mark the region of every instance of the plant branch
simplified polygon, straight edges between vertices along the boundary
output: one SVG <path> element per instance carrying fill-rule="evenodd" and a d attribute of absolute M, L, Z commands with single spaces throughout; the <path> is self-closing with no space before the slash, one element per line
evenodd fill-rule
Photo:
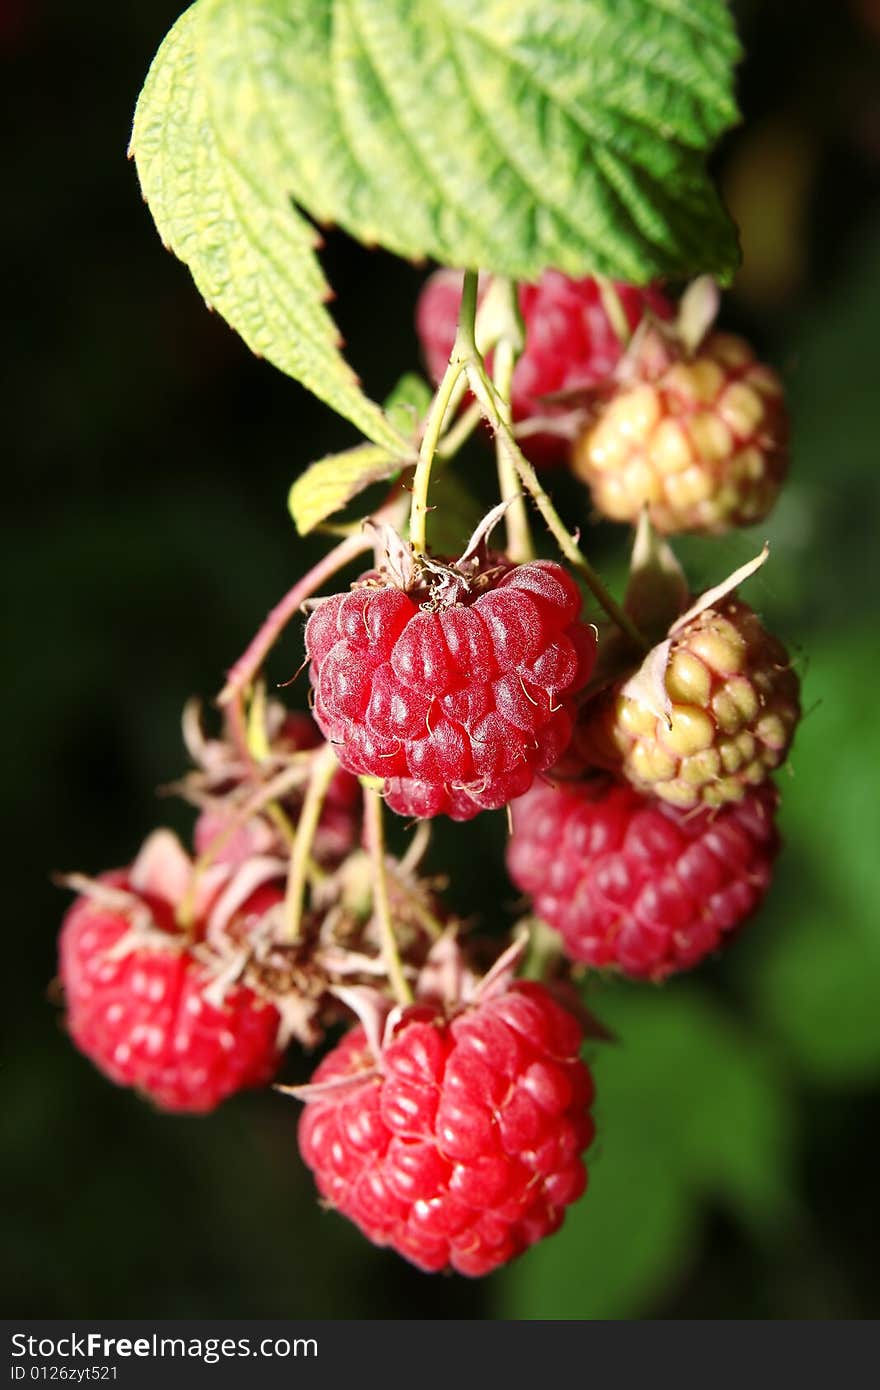
<path fill-rule="evenodd" d="M 410 539 L 414 552 L 423 554 L 427 551 L 426 529 L 431 469 L 441 436 L 443 427 L 460 378 L 464 372 L 467 353 L 462 350 L 464 344 L 473 344 L 477 291 L 477 272 L 465 271 L 458 329 L 446 370 L 433 399 L 425 424 L 412 486 L 412 499 L 410 515 Z"/>
<path fill-rule="evenodd" d="M 604 311 L 619 342 L 622 349 L 626 348 L 632 336 L 628 318 L 621 299 L 613 280 L 598 274 L 595 278 Z"/>
<path fill-rule="evenodd" d="M 437 457 L 445 460 L 455 455 L 478 426 L 482 418 L 482 412 L 478 402 L 473 401 L 440 440 L 436 451 Z M 466 388 L 466 381 L 463 372 L 458 383 Z"/>
<path fill-rule="evenodd" d="M 255 816 L 263 812 L 272 814 L 273 809 L 281 810 L 275 806 L 276 800 L 302 784 L 306 775 L 302 763 L 287 766 L 263 785 L 237 810 L 194 862 L 190 883 L 175 914 L 177 923 L 186 930 L 193 924 L 196 892 L 200 878 L 211 865 L 236 833 Z M 290 826 L 285 816 L 284 822 Z"/>
<path fill-rule="evenodd" d="M 523 341 L 523 332 L 515 281 L 497 276 L 492 285 L 503 320 L 503 326 L 494 349 L 493 364 L 493 384 L 499 416 L 508 432 L 512 432 L 511 394 L 513 374 Z M 510 455 L 503 445 L 500 434 L 496 433 L 495 445 L 500 495 L 502 501 L 509 503 L 505 516 L 507 555 L 518 564 L 535 557 L 525 500 L 519 477 Z"/>
<path fill-rule="evenodd" d="M 501 444 L 516 470 L 524 487 L 530 494 L 562 553 L 571 565 L 583 578 L 599 604 L 631 641 L 644 651 L 650 646 L 623 608 L 617 603 L 578 546 L 540 482 L 534 469 L 522 453 L 499 410 L 493 386 L 487 375 L 484 363 L 476 354 L 467 364 L 468 380 L 474 394 L 480 402 Z"/>
<path fill-rule="evenodd" d="M 218 702 L 221 706 L 230 704 L 251 685 L 269 652 L 285 627 L 308 598 L 331 577 L 356 557 L 372 548 L 373 540 L 364 530 L 347 537 L 334 547 L 304 576 L 296 583 L 271 611 L 243 654 L 229 671 L 226 684 L 218 697 Z"/>
<path fill-rule="evenodd" d="M 399 1004 L 405 1006 L 413 1002 L 413 996 L 404 974 L 394 930 L 388 887 L 383 821 L 384 803 L 380 794 L 364 790 L 365 835 L 372 865 L 372 886 L 374 917 L 379 931 L 383 957 L 389 982 Z"/>
<path fill-rule="evenodd" d="M 294 944 L 301 934 L 305 892 L 312 848 L 317 831 L 327 791 L 339 765 L 332 745 L 326 743 L 315 757 L 297 825 L 291 852 L 284 908 L 284 921 L 282 939 L 286 944 Z"/>

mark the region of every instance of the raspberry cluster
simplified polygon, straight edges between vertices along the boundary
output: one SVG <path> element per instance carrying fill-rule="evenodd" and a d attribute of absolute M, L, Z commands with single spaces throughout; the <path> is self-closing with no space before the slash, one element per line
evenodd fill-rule
<path fill-rule="evenodd" d="M 706 810 L 688 813 L 601 776 L 578 783 L 536 786 L 513 806 L 513 831 L 507 850 L 508 871 L 516 885 L 532 897 L 535 912 L 559 932 L 570 959 L 599 968 L 614 968 L 631 977 L 658 980 L 695 965 L 727 943 L 761 901 L 768 888 L 779 843 L 774 823 L 777 795 L 771 786 L 748 790 L 741 800 L 716 813 Z"/>
<path fill-rule="evenodd" d="M 587 1184 L 583 1156 L 593 1138 L 591 1073 L 580 1056 L 586 1023 L 566 961 L 659 982 L 727 945 L 767 892 L 779 844 L 772 774 L 786 757 L 799 716 L 799 685 L 784 649 L 734 591 L 761 557 L 687 607 L 687 584 L 659 531 L 719 531 L 764 515 L 786 471 L 786 424 L 778 381 L 739 340 L 704 332 L 698 292 L 671 325 L 671 305 L 658 291 L 569 280 L 553 270 L 518 293 L 527 336 L 513 375 L 511 407 L 525 450 L 539 462 L 560 462 L 589 416 L 570 461 L 605 516 L 640 522 L 623 610 L 603 588 L 503 425 L 499 464 L 505 502 L 488 513 L 457 560 L 432 555 L 425 536 L 431 445 L 442 432 L 450 398 L 441 391 L 426 422 L 413 471 L 410 540 L 398 534 L 393 492 L 364 535 L 353 532 L 275 608 L 229 677 L 222 736 L 206 739 L 192 709 L 184 720 L 194 767 L 177 788 L 197 808 L 192 857 L 168 831 L 152 835 L 128 869 L 70 882 L 78 895 L 61 928 L 59 971 L 71 1039 L 108 1078 L 173 1111 L 207 1112 L 242 1088 L 266 1085 L 279 1073 L 290 1040 L 315 1048 L 340 1021 L 359 1018 L 300 1088 L 299 1146 L 325 1204 L 422 1269 L 484 1276 L 556 1230 Z M 524 919 L 509 945 L 473 937 L 442 903 L 440 879 L 421 876 L 429 825 L 396 827 L 412 837 L 400 859 L 387 848 L 384 806 L 417 823 L 508 808 L 508 873 L 549 929 L 528 964 L 546 980 L 516 980 L 534 922 Z M 489 535 L 507 514 L 509 554 L 531 555 L 509 470 L 533 495 L 561 546 L 616 624 L 617 636 L 603 635 L 583 618 L 580 587 L 563 565 L 489 551 Z M 304 641 L 315 720 L 268 699 L 258 670 L 281 628 L 307 599 Z M 425 286 L 418 324 L 433 375 L 443 375 L 462 296 L 461 277 L 442 271 Z M 321 583 L 372 544 L 375 565 L 345 590 L 315 599 Z M 614 292 L 635 339 L 626 351 L 606 311 Z M 444 438 L 463 437 L 472 422 L 466 414 Z"/>
<path fill-rule="evenodd" d="M 577 442 L 571 459 L 575 473 L 589 483 L 597 511 L 614 520 L 636 522 L 645 507 L 656 530 L 666 533 L 695 531 L 714 535 L 735 526 L 750 526 L 764 517 L 775 501 L 788 467 L 788 425 L 779 377 L 759 361 L 743 339 L 714 332 L 694 356 L 675 360 L 658 373 L 646 373 L 647 379 L 624 384 Z"/>
<path fill-rule="evenodd" d="M 523 433 L 521 443 L 526 454 L 538 467 L 566 463 L 571 444 L 564 417 L 569 404 L 552 398 L 578 395 L 606 381 L 618 364 L 624 347 L 607 314 L 597 281 L 592 278 L 572 279 L 554 270 L 547 270 L 537 283 L 520 286 L 519 301 L 525 332 L 525 343 L 512 377 L 511 404 L 514 421 L 523 424 L 538 420 L 546 423 L 535 432 Z M 462 292 L 462 274 L 445 269 L 435 272 L 423 286 L 416 309 L 416 328 L 430 376 L 438 383 L 444 372 L 455 337 Z M 672 305 L 658 288 L 641 289 L 618 282 L 614 288 L 631 331 L 637 327 L 647 310 L 663 320 L 672 315 Z"/>
<path fill-rule="evenodd" d="M 573 695 L 587 683 L 595 657 L 595 634 L 579 618 L 581 600 L 578 588 L 562 567 L 546 560 L 512 567 L 502 560 L 473 581 L 459 583 L 449 604 L 427 592 L 366 584 L 323 601 L 309 619 L 305 635 L 316 720 L 347 770 L 384 779 L 387 804 L 403 815 L 429 817 L 442 813 L 466 821 L 483 809 L 500 808 L 527 790 L 536 774 L 553 765 L 571 739 L 574 711 Z"/>
<path fill-rule="evenodd" d="M 424 1006 L 406 1010 L 376 1057 L 362 1028 L 353 1029 L 318 1067 L 299 1127 L 300 1150 L 326 1203 L 353 1221 L 375 1245 L 389 1246 L 426 1271 L 452 1269 L 464 1275 L 484 1275 L 559 1228 L 566 1208 L 585 1190 L 586 1174 L 581 1156 L 594 1134 L 588 1111 L 594 1088 L 580 1056 L 580 1025 L 538 984 L 518 984 L 447 1019 L 441 1011 Z"/>

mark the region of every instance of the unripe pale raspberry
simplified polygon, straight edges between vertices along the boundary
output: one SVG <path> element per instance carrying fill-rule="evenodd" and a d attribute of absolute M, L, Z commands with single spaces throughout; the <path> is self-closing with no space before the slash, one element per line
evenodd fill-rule
<path fill-rule="evenodd" d="M 673 636 L 661 688 L 669 706 L 665 710 L 647 693 L 635 693 L 632 682 L 615 688 L 585 708 L 574 745 L 582 766 L 602 766 L 621 774 L 636 788 L 683 808 L 721 805 L 741 799 L 749 787 L 762 784 L 785 759 L 800 715 L 799 682 L 782 644 L 767 632 L 752 609 L 736 598 L 727 598 L 698 614 Z"/>
<path fill-rule="evenodd" d="M 195 1113 L 210 1111 L 236 1090 L 269 1083 L 280 1062 L 278 1010 L 244 985 L 228 984 L 217 998 L 210 988 L 218 977 L 193 948 L 193 939 L 176 925 L 171 905 L 163 899 L 134 892 L 126 870 L 102 875 L 96 895 L 80 897 L 66 915 L 59 941 L 60 978 L 66 1004 L 68 1032 L 76 1045 L 112 1082 L 137 1089 L 162 1109 Z M 236 937 L 246 936 L 283 896 L 280 889 L 266 884 L 255 891 L 238 910 L 229 931 Z M 133 907 L 113 906 L 113 891 L 130 896 Z M 136 920 L 147 914 L 151 925 L 145 932 Z M 99 886 L 111 891 L 104 901 Z"/>
<path fill-rule="evenodd" d="M 437 1009 L 421 1005 L 406 1010 L 377 1059 L 358 1026 L 321 1062 L 314 1083 L 352 1081 L 307 1101 L 299 1123 L 299 1147 L 326 1203 L 354 1222 L 373 1243 L 392 1248 L 425 1271 L 451 1269 L 470 1276 L 486 1275 L 559 1227 L 566 1207 L 580 1196 L 587 1182 L 581 1155 L 592 1139 L 590 1074 L 578 1055 L 582 1037 L 580 1025 L 537 983 L 516 983 L 502 994 L 473 1005 L 449 1020 Z"/>
<path fill-rule="evenodd" d="M 384 778 L 388 804 L 405 815 L 468 818 L 482 809 L 499 808 L 528 789 L 535 774 L 554 764 L 570 741 L 574 710 L 572 695 L 587 682 L 595 659 L 595 633 L 578 619 L 581 593 L 565 570 L 550 561 L 522 565 L 496 564 L 469 585 L 459 580 L 454 600 L 438 599 L 426 591 L 364 585 L 322 601 L 309 620 L 305 634 L 317 723 L 348 771 Z"/>
<path fill-rule="evenodd" d="M 538 785 L 513 806 L 513 833 L 508 843 L 507 864 L 514 883 L 533 898 L 534 912 L 560 933 L 569 958 L 599 968 L 614 968 L 629 976 L 657 980 L 692 967 L 727 943 L 762 899 L 768 887 L 779 842 L 774 823 L 777 795 L 771 786 L 747 790 L 740 801 L 716 811 L 705 809 L 688 812 L 637 793 L 630 787 L 601 777 L 574 784 Z"/>
<path fill-rule="evenodd" d="M 622 347 L 604 309 L 596 280 L 589 278 L 574 280 L 555 270 L 547 270 L 536 284 L 520 285 L 519 302 L 525 329 L 525 346 L 513 373 L 511 400 L 514 422 L 563 414 L 567 408 L 543 399 L 557 393 L 591 389 L 609 376 L 620 359 Z M 430 376 L 438 383 L 445 370 L 454 341 L 461 298 L 462 276 L 459 271 L 439 270 L 428 279 L 421 292 L 416 311 L 416 326 Z M 615 288 L 631 329 L 635 329 L 647 308 L 664 319 L 673 312 L 669 301 L 655 288 L 640 289 L 620 283 Z M 523 452 L 538 465 L 566 463 L 570 446 L 568 436 L 547 431 L 522 437 Z"/>
<path fill-rule="evenodd" d="M 693 357 L 673 361 L 658 375 L 622 385 L 576 444 L 573 455 L 573 470 L 589 484 L 597 511 L 614 520 L 635 523 L 646 506 L 653 526 L 663 533 L 694 532 L 717 534 L 735 526 L 750 526 L 765 516 L 775 501 L 788 467 L 788 424 L 781 383 L 775 373 L 757 360 L 744 339 L 724 334 L 711 334 Z"/>

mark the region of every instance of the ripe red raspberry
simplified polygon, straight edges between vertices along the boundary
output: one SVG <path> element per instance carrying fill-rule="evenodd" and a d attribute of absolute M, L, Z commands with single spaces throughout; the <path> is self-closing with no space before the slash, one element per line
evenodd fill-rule
<path fill-rule="evenodd" d="M 573 470 L 589 484 L 597 510 L 611 519 L 635 523 L 646 506 L 654 527 L 662 533 L 693 532 L 717 534 L 735 526 L 750 526 L 765 516 L 775 501 L 788 467 L 788 425 L 781 384 L 774 371 L 757 361 L 749 345 L 739 337 L 715 333 L 707 338 L 694 356 L 674 359 L 644 380 L 626 381 L 575 445 Z"/>
<path fill-rule="evenodd" d="M 565 408 L 542 399 L 556 393 L 590 389 L 609 376 L 620 359 L 622 346 L 606 315 L 595 279 L 572 280 L 556 270 L 547 270 L 536 284 L 522 285 L 518 294 L 525 327 L 525 346 L 513 375 L 511 403 L 515 423 L 564 413 Z M 430 376 L 438 383 L 443 375 L 455 337 L 461 297 L 462 273 L 445 269 L 434 273 L 423 286 L 416 309 L 416 326 Z M 664 319 L 672 313 L 672 306 L 659 291 L 617 284 L 616 289 L 631 328 L 635 329 L 647 308 Z M 566 434 L 544 431 L 522 438 L 523 451 L 539 466 L 566 462 L 571 443 Z"/>
<path fill-rule="evenodd" d="M 561 934 L 568 956 L 598 968 L 616 968 L 630 977 L 660 980 L 677 971 L 689 969 L 727 943 L 759 903 L 768 888 L 779 843 L 774 823 L 777 795 L 771 786 L 748 790 L 740 801 L 717 811 L 686 812 L 636 793 L 632 788 L 602 777 L 575 784 L 537 785 L 513 806 L 513 834 L 508 844 L 507 865 L 514 883 L 532 896 L 535 913 Z"/>
<path fill-rule="evenodd" d="M 502 561 L 469 579 L 432 561 L 425 587 L 408 590 L 366 584 L 324 600 L 309 618 L 305 635 L 317 722 L 347 770 L 385 779 L 388 805 L 405 815 L 432 816 L 442 812 L 460 820 L 503 805 L 529 788 L 535 774 L 555 763 L 571 739 L 574 694 L 588 680 L 595 657 L 595 635 L 579 620 L 580 592 L 564 569 L 546 560 L 513 567 Z"/>
<path fill-rule="evenodd" d="M 325 1201 L 353 1221 L 372 1242 L 392 1248 L 427 1272 L 451 1268 L 464 1275 L 485 1275 L 559 1227 L 566 1207 L 582 1194 L 587 1180 L 581 1155 L 592 1139 L 593 1126 L 588 1113 L 593 1091 L 590 1073 L 577 1056 L 582 1038 L 580 1025 L 537 983 L 521 983 L 448 1019 L 436 1008 L 421 1005 L 406 1010 L 376 1059 L 361 1027 L 355 1028 L 315 1071 L 314 1083 L 350 1081 L 350 1086 L 331 1087 L 307 1102 L 299 1124 L 299 1147 Z"/>
<path fill-rule="evenodd" d="M 602 766 L 622 774 L 634 787 L 681 807 L 716 806 L 743 798 L 749 786 L 761 785 L 786 757 L 800 713 L 799 681 L 780 642 L 766 631 L 750 606 L 730 596 L 697 614 L 673 635 L 662 675 L 655 671 L 657 691 L 653 692 L 643 677 L 615 688 L 585 708 L 574 742 L 581 765 Z M 660 649 L 655 649 L 642 668 L 650 671 Z"/>
<path fill-rule="evenodd" d="M 67 1026 L 72 1040 L 103 1074 L 119 1085 L 134 1087 L 166 1111 L 209 1112 L 234 1091 L 270 1082 L 280 1061 L 278 1010 L 247 987 L 219 982 L 208 953 L 200 954 L 194 940 L 205 933 L 205 919 L 197 921 L 193 934 L 184 933 L 174 920 L 174 903 L 153 891 L 134 888 L 131 869 L 104 874 L 93 892 L 80 897 L 66 915 L 59 940 L 60 974 L 67 1010 Z M 248 935 L 283 896 L 279 888 L 265 884 L 254 891 L 237 910 L 227 929 L 233 941 Z"/>

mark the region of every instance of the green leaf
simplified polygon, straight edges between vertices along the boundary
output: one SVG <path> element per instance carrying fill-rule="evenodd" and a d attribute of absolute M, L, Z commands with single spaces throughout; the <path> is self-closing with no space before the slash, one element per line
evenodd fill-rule
<path fill-rule="evenodd" d="M 432 389 L 424 379 L 416 373 L 408 372 L 401 377 L 383 404 L 386 415 L 403 436 L 415 438 L 419 427 L 428 411 L 433 395 Z"/>
<path fill-rule="evenodd" d="M 321 242 L 313 227 L 290 205 L 282 142 L 258 83 L 249 84 L 251 45 L 259 36 L 248 14 L 252 6 L 203 0 L 186 11 L 165 39 L 153 63 L 137 105 L 131 144 L 143 192 L 164 243 L 188 265 L 208 305 L 218 310 L 254 351 L 307 387 L 379 445 L 395 451 L 402 443 L 378 406 L 364 395 L 354 374 L 341 355 L 337 330 L 323 303 L 330 295 L 314 250 Z"/>
<path fill-rule="evenodd" d="M 738 48 L 724 0 L 500 0 L 334 0 L 321 6 L 295 0 L 211 0 L 218 27 L 247 12 L 246 43 L 255 61 L 227 96 L 230 110 L 257 99 L 270 109 L 287 145 L 286 169 L 292 194 L 320 221 L 335 221 L 366 243 L 378 242 L 398 253 L 534 279 L 548 264 L 572 274 L 601 272 L 632 281 L 702 269 L 728 273 L 737 260 L 734 234 L 702 166 L 706 149 L 736 117 L 730 77 Z"/>
<path fill-rule="evenodd" d="M 347 503 L 373 483 L 392 477 L 404 466 L 399 455 L 394 455 L 378 445 L 366 444 L 344 452 L 327 456 L 311 465 L 293 484 L 289 492 L 288 505 L 299 534 L 305 535 L 330 516 L 343 508 Z"/>
<path fill-rule="evenodd" d="M 791 1123 L 787 1091 L 758 1040 L 753 1041 L 704 993 L 690 983 L 673 983 L 658 991 L 619 986 L 602 997 L 599 1014 L 621 1042 L 600 1048 L 595 1063 L 597 1140 L 589 1160 L 590 1184 L 584 1199 L 568 1213 L 561 1232 L 532 1250 L 497 1281 L 498 1316 L 509 1318 L 620 1318 L 644 1315 L 688 1271 L 699 1233 L 701 1211 L 709 1201 L 724 1204 L 763 1240 L 777 1235 L 796 1215 L 789 1182 Z"/>
<path fill-rule="evenodd" d="M 336 222 L 367 244 L 380 243 L 396 253 L 534 279 L 549 265 L 571 274 L 602 273 L 633 282 L 706 270 L 726 279 L 737 261 L 736 237 L 703 166 L 709 146 L 736 118 L 731 77 L 739 49 L 724 0 L 436 0 L 196 0 L 162 45 L 138 102 L 132 144 L 144 193 L 164 241 L 188 264 L 201 291 L 256 351 L 308 387 L 380 445 L 395 450 L 393 429 L 344 363 L 325 301 L 328 291 L 314 251 L 319 237 L 291 199 L 321 223 Z"/>

